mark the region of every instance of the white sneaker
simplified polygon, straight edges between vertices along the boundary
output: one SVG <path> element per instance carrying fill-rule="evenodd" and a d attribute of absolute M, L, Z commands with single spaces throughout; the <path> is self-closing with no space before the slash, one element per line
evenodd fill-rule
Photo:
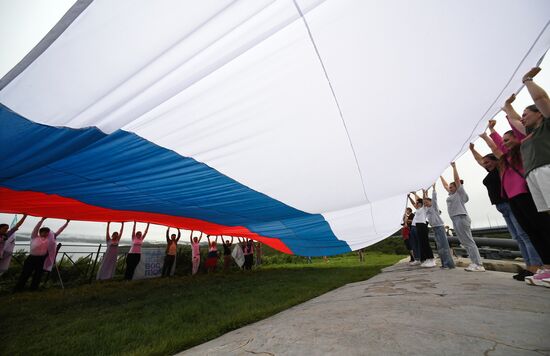
<path fill-rule="evenodd" d="M 410 264 L 408 265 L 412 266 L 416 266 L 421 264 L 421 262 L 416 260 L 408 263 Z"/>
<path fill-rule="evenodd" d="M 545 287 L 550 288 L 550 278 L 544 278 L 546 279 L 542 279 L 542 285 Z"/>
<path fill-rule="evenodd" d="M 484 272 L 485 270 L 486 269 L 482 266 L 474 264 L 470 264 L 466 269 L 465 267 L 465 271 L 472 272 Z"/>
<path fill-rule="evenodd" d="M 420 266 L 420 267 L 427 268 L 431 268 L 436 267 L 436 264 L 434 260 L 432 259 L 426 259 Z"/>

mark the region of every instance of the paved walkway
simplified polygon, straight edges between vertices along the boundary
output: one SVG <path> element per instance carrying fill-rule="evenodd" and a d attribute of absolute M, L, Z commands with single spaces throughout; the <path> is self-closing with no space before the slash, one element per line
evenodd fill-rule
<path fill-rule="evenodd" d="M 439 355 L 550 355 L 550 288 L 528 286 L 512 279 L 510 273 L 489 271 L 481 273 L 470 273 L 463 270 L 422 269 L 398 263 L 369 280 L 347 285 L 261 321 L 231 332 L 211 341 L 186 351 L 184 355 Z"/>

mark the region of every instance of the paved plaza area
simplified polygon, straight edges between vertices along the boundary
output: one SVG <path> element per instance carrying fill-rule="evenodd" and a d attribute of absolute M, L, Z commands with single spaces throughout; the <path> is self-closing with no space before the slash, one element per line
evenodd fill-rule
<path fill-rule="evenodd" d="M 399 263 L 386 269 L 378 275 L 366 281 L 350 284 L 284 311 L 271 317 L 228 333 L 218 338 L 183 352 L 182 355 L 512 355 L 550 355 L 550 288 L 530 286 L 512 279 L 512 273 L 490 271 L 478 273 L 467 272 L 460 268 L 453 270 L 411 268 L 407 263 Z"/>

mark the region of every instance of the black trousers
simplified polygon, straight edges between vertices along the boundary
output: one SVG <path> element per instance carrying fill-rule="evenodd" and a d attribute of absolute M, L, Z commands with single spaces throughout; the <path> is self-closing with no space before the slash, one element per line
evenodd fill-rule
<path fill-rule="evenodd" d="M 244 269 L 249 270 L 253 269 L 252 268 L 253 262 L 253 255 L 251 254 L 243 256 L 245 257 Z"/>
<path fill-rule="evenodd" d="M 524 193 L 509 199 L 509 203 L 512 211 L 518 222 L 528 235 L 535 249 L 541 258 L 543 264 L 550 265 L 550 215 L 542 212 L 538 212 L 535 204 L 530 193 Z"/>
<path fill-rule="evenodd" d="M 162 272 L 162 277 L 165 277 L 170 276 L 170 273 L 172 269 L 175 259 L 175 255 L 166 255 L 164 261 Z"/>
<path fill-rule="evenodd" d="M 24 262 L 23 269 L 14 290 L 18 291 L 23 290 L 30 276 L 32 275 L 32 279 L 30 289 L 32 290 L 36 290 L 40 283 L 43 272 L 43 267 L 46 255 L 42 256 L 37 256 L 29 255 Z"/>
<path fill-rule="evenodd" d="M 126 269 L 124 278 L 127 280 L 132 280 L 134 275 L 135 270 L 140 261 L 141 255 L 140 253 L 130 253 L 127 255 L 126 262 Z"/>
<path fill-rule="evenodd" d="M 416 223 L 417 237 L 419 243 L 420 249 L 420 260 L 423 262 L 428 259 L 433 259 L 434 257 L 433 253 L 429 244 L 428 232 L 428 228 L 427 224 L 423 223 Z"/>

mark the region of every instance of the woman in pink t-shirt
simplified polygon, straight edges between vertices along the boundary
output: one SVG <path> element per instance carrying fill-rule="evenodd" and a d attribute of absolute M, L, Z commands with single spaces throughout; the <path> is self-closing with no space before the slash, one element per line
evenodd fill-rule
<path fill-rule="evenodd" d="M 149 227 L 150 223 L 147 223 L 146 228 L 144 232 L 138 231 L 136 233 L 136 222 L 134 222 L 132 236 L 132 245 L 126 259 L 126 263 L 125 280 L 132 280 L 134 275 L 135 270 L 140 261 L 141 257 L 141 247 L 144 240 L 147 234 Z"/>
<path fill-rule="evenodd" d="M 495 155 L 500 159 L 499 164 L 499 170 L 501 177 L 503 196 L 508 199 L 512 211 L 520 225 L 528 235 L 542 261 L 545 266 L 550 264 L 550 260 L 548 236 L 550 236 L 550 215 L 538 212 L 535 204 L 524 177 L 524 172 L 520 149 L 521 141 L 524 138 L 522 134 L 517 131 L 508 131 L 501 137 L 494 129 L 496 122 L 495 120 L 490 120 L 488 128 L 491 130 L 490 139 L 484 132 L 481 136 L 487 143 Z"/>
<path fill-rule="evenodd" d="M 200 264 L 200 241 L 202 238 L 202 231 L 200 237 L 193 237 L 193 231 L 191 231 L 190 239 L 192 254 L 192 275 L 195 275 L 198 271 Z"/>

